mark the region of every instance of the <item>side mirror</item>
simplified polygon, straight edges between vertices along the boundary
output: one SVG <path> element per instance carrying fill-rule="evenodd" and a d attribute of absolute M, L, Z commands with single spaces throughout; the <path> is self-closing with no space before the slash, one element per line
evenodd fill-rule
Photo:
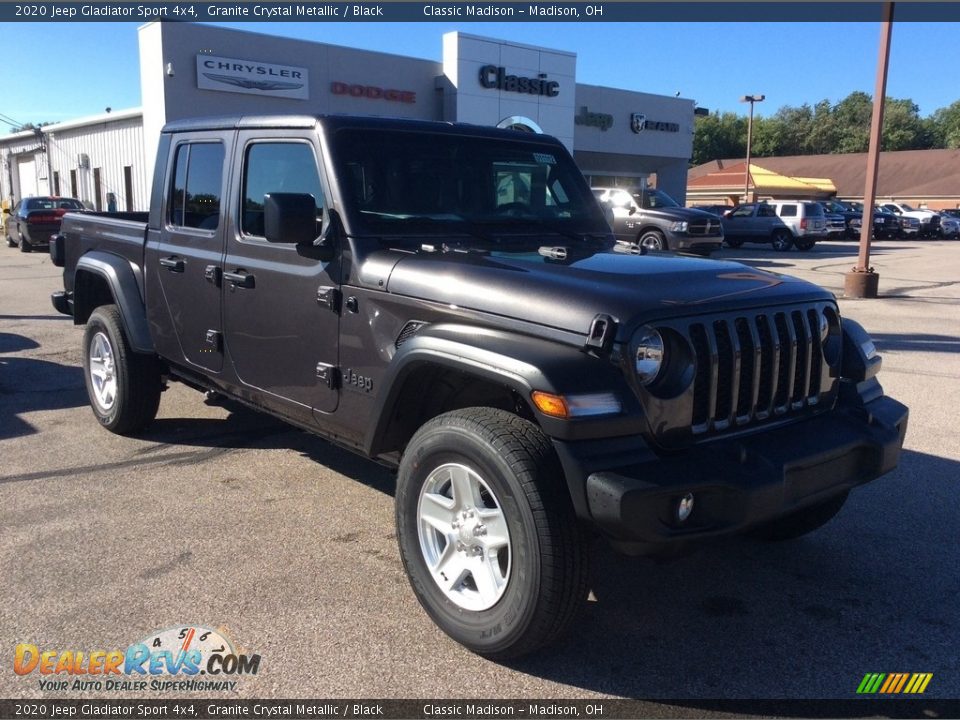
<path fill-rule="evenodd" d="M 271 193 L 264 196 L 264 229 L 266 239 L 272 243 L 282 243 L 302 245 L 313 245 L 318 236 L 316 203 L 312 195 L 297 193 Z"/>
<path fill-rule="evenodd" d="M 635 204 L 631 204 L 629 208 L 628 214 L 631 216 L 635 214 L 637 211 L 637 207 Z"/>
<path fill-rule="evenodd" d="M 11 213 L 11 212 L 10 208 L 3 208 L 2 213 L 5 215 L 7 215 Z"/>

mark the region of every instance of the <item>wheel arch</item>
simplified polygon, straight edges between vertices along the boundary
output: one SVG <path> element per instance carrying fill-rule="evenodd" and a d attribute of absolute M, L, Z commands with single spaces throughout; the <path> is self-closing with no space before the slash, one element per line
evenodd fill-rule
<path fill-rule="evenodd" d="M 508 410 L 535 423 L 549 436 L 562 439 L 573 437 L 577 432 L 574 426 L 598 424 L 595 432 L 610 431 L 605 424 L 623 422 L 623 418 L 605 419 L 563 420 L 543 414 L 534 405 L 530 394 L 536 390 L 555 394 L 618 391 L 623 395 L 628 391 L 619 369 L 607 360 L 589 356 L 577 348 L 552 341 L 508 332 L 450 324 L 438 324 L 425 327 L 401 346 L 386 370 L 364 439 L 366 454 L 373 456 L 402 451 L 406 443 L 419 426 L 445 411 L 474 406 L 487 406 Z M 424 397 L 439 390 L 440 398 Z"/>
<path fill-rule="evenodd" d="M 132 350 L 139 353 L 152 353 L 154 349 L 148 326 L 145 307 L 134 270 L 126 259 L 113 254 L 100 251 L 93 251 L 82 256 L 77 263 L 74 279 L 74 324 L 85 324 L 96 307 L 106 304 L 116 304 L 120 313 L 123 326 Z"/>

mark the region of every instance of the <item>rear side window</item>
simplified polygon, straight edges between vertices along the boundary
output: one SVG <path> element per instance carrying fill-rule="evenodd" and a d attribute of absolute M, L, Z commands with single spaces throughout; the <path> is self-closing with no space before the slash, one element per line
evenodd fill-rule
<path fill-rule="evenodd" d="M 324 198 L 320 182 L 316 160 L 311 145 L 304 143 L 261 142 L 253 144 L 247 150 L 243 181 L 243 209 L 241 221 L 242 232 L 247 235 L 264 236 L 264 200 L 266 195 L 272 193 L 294 193 L 311 195 L 314 199 L 318 220 L 322 217 Z"/>
<path fill-rule="evenodd" d="M 785 204 L 780 207 L 780 211 L 779 213 L 781 217 L 797 217 L 797 206 L 792 204 Z"/>
<path fill-rule="evenodd" d="M 822 206 L 817 203 L 804 203 L 804 211 L 807 216 L 820 216 L 824 214 Z"/>
<path fill-rule="evenodd" d="M 177 149 L 174 168 L 174 176 L 169 215 L 170 225 L 209 230 L 215 230 L 218 226 L 222 193 L 224 150 L 222 143 L 192 143 L 180 145 Z"/>
<path fill-rule="evenodd" d="M 776 213 L 773 207 L 762 205 L 758 207 L 757 217 L 776 217 Z"/>

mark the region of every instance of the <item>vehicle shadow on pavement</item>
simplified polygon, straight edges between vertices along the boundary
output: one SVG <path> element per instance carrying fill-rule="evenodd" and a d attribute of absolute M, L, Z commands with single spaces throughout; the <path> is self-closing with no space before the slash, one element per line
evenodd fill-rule
<path fill-rule="evenodd" d="M 224 449 L 286 449 L 296 451 L 315 462 L 392 497 L 395 485 L 393 472 L 375 462 L 299 429 L 282 421 L 239 405 L 228 403 L 230 414 L 225 418 L 158 418 L 138 437 L 158 444 L 141 449 L 138 454 L 142 455 L 157 451 L 169 444 Z"/>
<path fill-rule="evenodd" d="M 79 407 L 88 403 L 82 372 L 80 368 L 39 359 L 19 357 L 6 357 L 0 354 L 0 440 L 33 434 L 39 431 L 21 416 L 31 412 Z M 18 335 L 0 333 L 0 353 L 37 348 L 35 341 Z"/>
<path fill-rule="evenodd" d="M 710 698 L 856 698 L 855 689 L 867 671 L 933 672 L 941 679 L 936 695 L 941 698 L 960 697 L 960 666 L 952 639 L 960 636 L 960 623 L 956 611 L 956 529 L 960 520 L 956 478 L 960 476 L 960 462 L 905 450 L 899 471 L 853 493 L 843 511 L 828 525 L 799 540 L 777 544 L 741 539 L 711 545 L 673 563 L 619 556 L 600 542 L 594 548 L 593 594 L 571 636 L 554 649 L 510 663 L 514 670 L 603 694 L 640 699 L 706 698 L 680 704 L 710 710 Z"/>
<path fill-rule="evenodd" d="M 954 336 L 934 334 L 888 333 L 873 333 L 871 337 L 878 349 L 882 352 L 890 350 L 897 351 L 932 352 L 955 353 L 960 352 L 960 336 Z"/>
<path fill-rule="evenodd" d="M 13 333 L 0 332 L 0 354 L 16 352 L 38 348 L 39 344 L 34 340 L 25 336 Z"/>

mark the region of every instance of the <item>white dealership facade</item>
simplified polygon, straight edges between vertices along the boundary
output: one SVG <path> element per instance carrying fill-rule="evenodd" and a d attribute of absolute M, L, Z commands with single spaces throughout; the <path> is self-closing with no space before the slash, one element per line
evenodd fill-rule
<path fill-rule="evenodd" d="M 156 144 L 162 126 L 168 121 L 207 115 L 240 114 L 355 114 L 462 122 L 540 131 L 557 136 L 572 152 L 578 164 L 594 185 L 639 184 L 655 174 L 657 185 L 683 204 L 693 137 L 694 104 L 692 100 L 576 83 L 577 54 L 456 32 L 443 35 L 441 62 L 202 25 L 179 23 L 151 23 L 138 28 L 142 107 L 48 126 L 36 131 L 0 136 L 0 196 L 7 201 L 34 194 L 73 195 L 100 209 L 146 210 Z"/>

